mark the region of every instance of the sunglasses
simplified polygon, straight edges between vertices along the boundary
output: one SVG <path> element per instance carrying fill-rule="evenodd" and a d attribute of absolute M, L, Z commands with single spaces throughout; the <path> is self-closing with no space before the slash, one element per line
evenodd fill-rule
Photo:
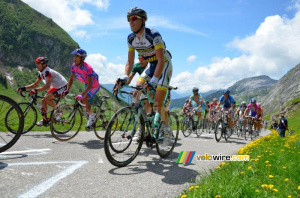
<path fill-rule="evenodd" d="M 131 21 L 136 21 L 138 19 L 142 19 L 142 17 L 138 16 L 131 16 L 127 18 L 129 23 Z"/>

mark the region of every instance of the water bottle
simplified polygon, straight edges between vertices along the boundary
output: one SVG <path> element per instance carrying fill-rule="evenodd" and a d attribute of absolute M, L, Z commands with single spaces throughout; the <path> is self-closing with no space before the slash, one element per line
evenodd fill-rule
<path fill-rule="evenodd" d="M 154 126 L 158 127 L 159 125 L 159 121 L 160 117 L 159 113 L 156 113 L 154 119 Z"/>

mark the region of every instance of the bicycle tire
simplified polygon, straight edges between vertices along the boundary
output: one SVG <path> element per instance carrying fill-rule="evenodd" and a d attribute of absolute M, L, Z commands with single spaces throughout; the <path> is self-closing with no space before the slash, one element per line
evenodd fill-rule
<path fill-rule="evenodd" d="M 203 132 L 203 122 L 202 124 L 198 123 L 200 125 L 196 127 L 196 133 L 197 137 L 200 137 Z"/>
<path fill-rule="evenodd" d="M 215 138 L 218 143 L 221 139 L 222 137 L 222 135 L 223 124 L 222 120 L 218 120 L 215 130 Z"/>
<path fill-rule="evenodd" d="M 80 109 L 75 109 L 74 105 L 67 104 L 60 107 L 54 112 L 51 118 L 50 127 L 52 136 L 56 139 L 60 141 L 68 141 L 72 139 L 78 134 L 80 130 L 82 125 L 83 119 L 82 120 L 83 115 Z M 63 115 L 57 120 L 56 121 L 57 113 L 59 112 L 63 112 Z"/>
<path fill-rule="evenodd" d="M 124 167 L 131 163 L 137 156 L 141 148 L 143 143 L 145 126 L 144 121 L 141 115 L 139 119 L 141 126 L 141 135 L 138 141 L 137 140 L 134 144 L 132 139 L 136 132 L 138 128 L 138 120 L 136 120 L 137 113 L 131 106 L 127 106 L 120 109 L 116 113 L 111 119 L 107 128 L 104 140 L 104 146 L 105 154 L 109 162 L 113 165 L 119 167 Z M 117 125 L 115 124 L 117 119 Z M 133 127 L 135 122 L 135 128 Z M 127 132 L 130 131 L 130 133 Z"/>
<path fill-rule="evenodd" d="M 191 134 L 193 130 L 194 122 L 193 124 L 193 119 L 187 119 L 189 120 L 184 119 L 181 124 L 185 126 L 183 127 L 187 128 L 183 131 L 182 129 L 182 132 L 185 137 L 189 137 Z"/>
<path fill-rule="evenodd" d="M 175 147 L 178 139 L 179 131 L 179 123 L 178 116 L 173 112 L 169 112 L 169 125 L 171 125 L 172 129 L 175 127 L 175 130 L 173 130 L 172 131 L 171 143 L 167 144 L 169 145 L 164 145 L 163 141 L 159 142 L 156 143 L 156 147 L 157 153 L 158 153 L 160 157 L 165 158 L 169 156 L 171 154 Z M 162 131 L 163 130 L 160 130 L 160 134 Z M 161 123 L 162 125 L 162 122 Z"/>
<path fill-rule="evenodd" d="M 29 103 L 18 103 L 18 104 L 21 109 L 23 113 L 24 119 L 24 126 L 22 134 L 24 134 L 30 131 L 35 125 L 37 121 L 37 111 L 35 107 L 34 106 L 30 106 Z M 10 127 L 11 126 L 6 126 L 9 131 L 13 133 L 15 133 L 17 132 Z M 8 115 L 13 109 L 13 107 L 11 107 L 8 112 Z M 7 123 L 6 121 L 5 123 Z"/>
<path fill-rule="evenodd" d="M 17 142 L 21 135 L 23 131 L 24 125 L 24 118 L 23 113 L 21 109 L 17 103 L 10 98 L 6 96 L 2 95 L 0 95 L 0 115 L 4 115 L 5 112 L 5 116 L 3 120 L 0 120 L 0 153 L 5 151 L 10 148 Z M 16 133 L 11 133 L 6 127 L 7 125 L 11 126 L 14 131 L 16 131 Z M 12 106 L 15 111 L 11 110 L 9 114 L 8 112 L 11 108 Z"/>
<path fill-rule="evenodd" d="M 115 110 L 114 110 L 110 108 L 106 108 L 106 109 L 101 110 L 100 114 L 98 116 L 95 123 L 94 124 L 94 132 L 97 138 L 101 139 L 99 140 L 104 140 L 105 136 L 105 133 L 108 126 L 109 122 L 115 113 L 116 113 Z"/>

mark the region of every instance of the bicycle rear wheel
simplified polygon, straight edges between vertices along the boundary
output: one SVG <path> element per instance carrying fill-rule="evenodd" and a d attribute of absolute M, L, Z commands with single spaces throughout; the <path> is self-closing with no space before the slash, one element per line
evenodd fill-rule
<path fill-rule="evenodd" d="M 222 120 L 218 120 L 217 124 L 215 128 L 215 138 L 218 143 L 221 139 L 222 137 L 223 124 Z"/>
<path fill-rule="evenodd" d="M 109 162 L 113 165 L 119 167 L 123 167 L 129 164 L 135 159 L 139 152 L 142 146 L 144 137 L 144 132 L 145 128 L 144 121 L 141 115 L 138 121 L 137 117 L 137 113 L 132 107 L 128 106 L 120 109 L 111 119 L 107 128 L 105 136 L 104 143 L 105 154 Z M 133 137 L 138 129 L 139 121 L 141 125 L 140 137 L 137 141 L 133 142 Z"/>
<path fill-rule="evenodd" d="M 94 124 L 94 132 L 98 139 L 99 138 L 100 140 L 104 140 L 105 136 L 105 133 L 108 126 L 109 122 L 114 115 L 116 111 L 110 108 L 107 108 L 102 110 L 101 111 L 98 117 L 97 118 L 96 122 Z M 114 121 L 116 122 L 115 126 L 119 125 L 118 124 L 117 120 Z M 112 132 L 113 134 L 113 131 Z"/>
<path fill-rule="evenodd" d="M 1 116 L 0 123 L 0 153 L 12 147 L 17 141 L 20 137 L 22 133 L 24 126 L 24 118 L 23 113 L 21 109 L 17 103 L 10 98 L 2 95 L 0 95 L 0 118 Z M 11 133 L 8 129 L 7 126 L 9 126 L 11 130 L 15 131 L 15 133 Z"/>
<path fill-rule="evenodd" d="M 169 156 L 172 152 L 177 142 L 179 133 L 179 123 L 177 115 L 173 112 L 169 112 L 169 124 L 172 128 L 172 132 L 170 142 L 167 144 L 162 141 L 160 141 L 156 143 L 156 147 L 157 153 L 161 156 L 159 157 L 165 158 Z M 164 137 L 164 131 L 162 130 L 161 129 L 157 137 Z M 161 123 L 162 125 L 162 122 Z"/>
<path fill-rule="evenodd" d="M 76 136 L 80 130 L 82 123 L 82 113 L 80 109 L 76 109 L 75 110 L 74 105 L 68 105 L 68 104 L 60 107 L 54 112 L 51 118 L 50 129 L 51 127 L 51 133 L 55 139 L 59 140 L 60 141 L 66 141 L 70 140 Z M 58 116 L 57 113 L 62 113 L 62 116 Z"/>

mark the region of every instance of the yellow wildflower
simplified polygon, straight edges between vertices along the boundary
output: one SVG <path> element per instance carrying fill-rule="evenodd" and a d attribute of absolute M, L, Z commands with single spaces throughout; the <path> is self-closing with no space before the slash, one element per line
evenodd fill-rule
<path fill-rule="evenodd" d="M 288 195 L 288 198 L 292 198 L 292 196 L 290 195 Z"/>
<path fill-rule="evenodd" d="M 222 165 L 225 165 L 227 163 L 223 162 L 222 161 Z"/>
<path fill-rule="evenodd" d="M 268 167 L 269 167 L 273 166 L 270 164 L 265 165 Z"/>
<path fill-rule="evenodd" d="M 215 167 L 218 169 L 221 167 L 219 166 Z"/>
<path fill-rule="evenodd" d="M 271 189 L 269 190 L 273 189 L 274 185 L 270 184 L 269 186 L 268 184 L 268 189 Z"/>
<path fill-rule="evenodd" d="M 286 182 L 290 180 L 288 179 L 287 177 L 285 180 Z"/>
<path fill-rule="evenodd" d="M 180 197 L 183 198 L 187 198 L 187 195 L 184 194 Z"/>
<path fill-rule="evenodd" d="M 259 159 L 255 159 L 256 162 L 260 160 Z"/>
<path fill-rule="evenodd" d="M 286 169 L 285 165 L 284 167 L 283 165 L 283 169 Z"/>
<path fill-rule="evenodd" d="M 278 189 L 273 189 L 273 191 L 278 192 Z"/>
<path fill-rule="evenodd" d="M 268 185 L 266 184 L 262 184 L 261 187 L 264 188 L 264 189 L 268 187 Z"/>
<path fill-rule="evenodd" d="M 269 161 L 265 161 L 265 163 L 269 163 Z"/>
<path fill-rule="evenodd" d="M 194 189 L 194 186 L 191 186 L 189 189 L 190 191 Z"/>
<path fill-rule="evenodd" d="M 200 188 L 198 187 L 200 186 L 195 186 L 196 189 Z"/>
<path fill-rule="evenodd" d="M 259 192 L 258 188 L 257 190 L 256 188 L 255 192 Z"/>
<path fill-rule="evenodd" d="M 250 166 L 248 166 L 248 170 L 251 170 L 253 168 Z"/>
<path fill-rule="evenodd" d="M 274 176 L 273 175 L 269 175 L 269 178 L 273 178 Z"/>
<path fill-rule="evenodd" d="M 300 186 L 298 186 L 298 190 L 300 190 Z"/>
<path fill-rule="evenodd" d="M 244 175 L 244 172 L 240 172 L 241 175 Z"/>
<path fill-rule="evenodd" d="M 221 196 L 220 195 L 216 195 L 215 198 L 221 198 Z"/>

